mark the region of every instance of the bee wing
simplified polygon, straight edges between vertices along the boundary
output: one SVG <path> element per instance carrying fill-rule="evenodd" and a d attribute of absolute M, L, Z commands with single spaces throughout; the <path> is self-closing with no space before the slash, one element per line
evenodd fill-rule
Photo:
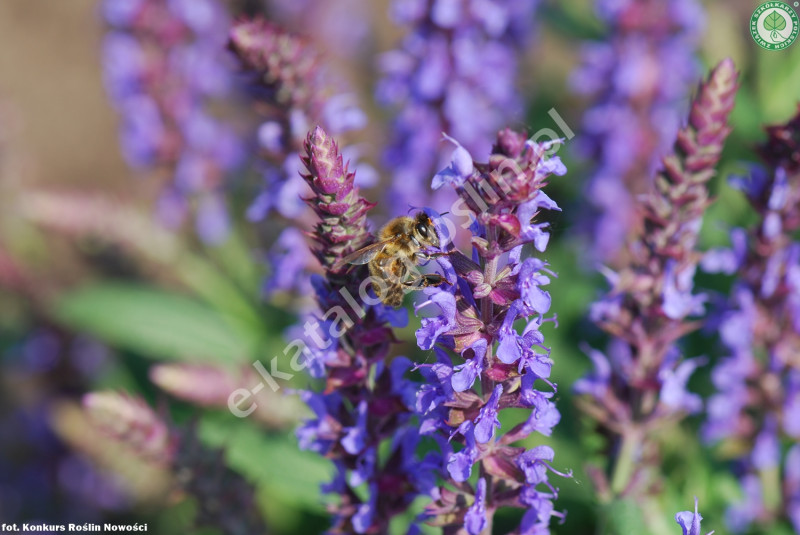
<path fill-rule="evenodd" d="M 346 264 L 353 264 L 360 265 L 368 263 L 370 261 L 385 248 L 387 244 L 394 240 L 394 238 L 389 238 L 389 239 L 369 245 L 350 254 L 339 260 L 333 267 L 338 268 Z"/>

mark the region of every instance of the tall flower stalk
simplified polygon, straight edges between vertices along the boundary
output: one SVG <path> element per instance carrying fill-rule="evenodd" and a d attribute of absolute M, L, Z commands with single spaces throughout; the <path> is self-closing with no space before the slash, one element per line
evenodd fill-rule
<path fill-rule="evenodd" d="M 800 115 L 799 111 L 787 124 L 767 127 L 768 139 L 760 151 L 765 167 L 755 169 L 749 177 L 732 179 L 732 184 L 743 193 L 758 216 L 757 222 L 749 229 L 735 228 L 731 234 L 731 248 L 711 251 L 704 259 L 704 268 L 737 275 L 729 300 L 717 312 L 720 318 L 719 333 L 729 354 L 715 367 L 712 378 L 717 391 L 709 400 L 707 421 L 704 431 L 705 439 L 713 443 L 724 441 L 726 452 L 737 461 L 744 499 L 732 507 L 727 516 L 731 530 L 741 532 L 753 523 L 767 530 L 780 519 L 786 519 L 800 533 L 800 427 L 797 414 L 800 407 L 800 245 L 795 234 L 800 227 Z"/>
<path fill-rule="evenodd" d="M 325 272 L 324 277 L 315 276 L 313 280 L 320 316 L 307 321 L 304 326 L 305 336 L 314 342 L 305 345 L 304 352 L 312 376 L 324 380 L 322 391 L 307 391 L 301 394 L 315 415 L 297 431 L 301 447 L 314 451 L 333 461 L 336 471 L 335 479 L 323 489 L 339 498 L 329 507 L 334 516 L 333 533 L 387 533 L 390 518 L 405 511 L 427 482 L 414 467 L 417 430 L 408 426 L 416 387 L 402 376 L 411 366 L 409 359 L 398 357 L 386 362 L 394 338 L 391 327 L 403 325 L 407 320 L 405 313 L 399 314 L 379 303 L 373 294 L 368 294 L 369 274 L 365 266 L 340 266 L 336 263 L 349 254 L 373 242 L 374 238 L 367 228 L 366 214 L 374 205 L 362 198 L 335 142 L 321 127 L 316 127 L 305 140 L 303 162 L 308 172 L 303 177 L 313 192 L 306 200 L 318 217 L 311 236 L 315 243 L 313 251 Z"/>
<path fill-rule="evenodd" d="M 391 128 L 392 136 L 384 157 L 386 167 L 394 172 L 389 193 L 393 212 L 404 215 L 410 206 L 432 205 L 428 181 L 446 160 L 446 153 L 433 147 L 440 146 L 441 132 L 449 132 L 471 152 L 484 155 L 490 148 L 495 132 L 506 123 L 522 121 L 522 103 L 515 87 L 519 51 L 530 32 L 537 0 L 503 0 L 495 2 L 481 2 L 425 0 L 419 1 L 393 0 L 391 11 L 394 22 L 407 28 L 408 32 L 398 49 L 385 54 L 380 61 L 384 76 L 377 89 L 378 100 L 397 111 Z"/>
<path fill-rule="evenodd" d="M 595 210 L 592 222 L 591 254 L 596 260 L 613 263 L 621 258 L 628 232 L 637 219 L 636 196 L 648 192 L 652 185 L 652 177 L 661 159 L 669 150 L 687 108 L 690 89 L 699 75 L 695 52 L 704 24 L 704 13 L 698 0 L 595 0 L 595 11 L 608 28 L 607 37 L 602 41 L 586 43 L 583 48 L 583 63 L 574 73 L 571 82 L 575 91 L 592 99 L 592 106 L 584 113 L 582 137 L 577 142 L 585 155 L 597 164 L 587 186 L 586 197 Z"/>
<path fill-rule="evenodd" d="M 258 130 L 258 149 L 263 165 L 264 189 L 248 210 L 250 220 L 260 221 L 274 210 L 289 218 L 299 217 L 305 208 L 300 196 L 308 191 L 299 175 L 302 168 L 300 158 L 306 133 L 316 124 L 320 124 L 334 135 L 363 127 L 366 118 L 347 95 L 336 94 L 324 66 L 322 56 L 308 40 L 262 18 L 245 19 L 236 23 L 230 33 L 229 46 L 239 59 L 244 73 L 250 78 L 250 86 L 259 114 L 264 118 Z"/>
<path fill-rule="evenodd" d="M 306 135 L 313 125 L 320 124 L 333 135 L 360 129 L 365 125 L 365 117 L 350 95 L 337 93 L 323 62 L 323 57 L 308 40 L 262 18 L 240 20 L 234 25 L 230 33 L 229 47 L 239 59 L 242 71 L 249 81 L 248 85 L 261 122 L 257 134 L 260 171 L 264 181 L 262 189 L 248 209 L 247 216 L 251 221 L 261 221 L 275 212 L 301 223 L 308 214 L 302 198 L 310 192 L 300 174 L 302 169 L 301 156 Z M 273 273 L 267 283 L 267 291 L 304 289 L 303 282 L 307 281 L 304 244 L 296 229 L 290 228 L 285 230 L 274 244 L 270 257 Z M 347 158 L 355 158 L 356 154 L 351 151 Z"/>
<path fill-rule="evenodd" d="M 189 213 L 193 211 L 198 235 L 207 243 L 217 243 L 228 237 L 229 219 L 224 194 L 226 178 L 241 165 L 243 154 L 239 139 L 231 126 L 211 113 L 211 104 L 230 95 L 233 84 L 229 65 L 225 62 L 224 49 L 229 22 L 224 6 L 215 0 L 105 0 L 102 5 L 104 17 L 111 28 L 105 39 L 103 50 L 106 87 L 112 101 L 121 116 L 121 140 L 123 155 L 133 168 L 156 176 L 163 184 L 158 210 L 163 222 L 170 226 L 180 225 Z"/>
<path fill-rule="evenodd" d="M 617 272 L 606 273 L 613 289 L 591 307 L 591 319 L 612 338 L 606 355 L 593 349 L 589 353 L 596 370 L 575 384 L 580 406 L 609 438 L 609 463 L 605 471 L 593 467 L 592 474 L 602 499 L 617 497 L 645 499 L 657 481 L 653 476 L 658 468 L 658 444 L 651 434 L 702 408 L 701 398 L 686 391 L 687 381 L 694 370 L 704 362 L 700 358 L 683 360 L 676 342 L 700 324 L 689 318 L 703 314 L 704 296 L 693 294 L 693 278 L 700 255 L 695 249 L 704 211 L 710 203 L 708 185 L 730 129 L 726 121 L 733 107 L 738 77 L 732 61 L 724 60 L 713 69 L 707 81 L 701 85 L 692 105 L 687 125 L 679 131 L 673 153 L 664 158 L 662 170 L 656 175 L 653 190 L 640 202 L 643 224 L 628 242 L 628 263 Z"/>
<path fill-rule="evenodd" d="M 544 288 L 553 274 L 543 260 L 523 254 L 526 243 L 543 253 L 548 242 L 547 223 L 536 221 L 538 213 L 559 208 L 542 190 L 551 174 L 562 175 L 567 171 L 557 157 L 546 157 L 548 146 L 526 141 L 525 135 L 508 130 L 500 131 L 487 164 L 475 162 L 464 147 L 457 145 L 451 165 L 433 179 L 437 187 L 449 182 L 470 214 L 474 262 L 456 251 L 439 261 L 450 284 L 427 290 L 427 300 L 416 307 L 437 314 L 423 319 L 416 339 L 421 350 L 434 350 L 436 363 L 420 366 L 427 383 L 418 391 L 416 408 L 421 420 L 420 432 L 434 438 L 440 446 L 443 485 L 434 492 L 435 503 L 426 511 L 430 523 L 443 526 L 447 533 L 462 529 L 472 535 L 491 533 L 494 514 L 501 506 L 526 509 L 519 533 L 547 533 L 552 516 L 564 516 L 552 508 L 559 491 L 548 479 L 550 473 L 568 476 L 553 469 L 554 450 L 542 444 L 529 449 L 518 444 L 535 432 L 548 436 L 561 417 L 552 400 L 557 387 L 549 379 L 552 361 L 540 329 L 550 308 L 550 295 Z M 499 415 L 513 408 L 529 411 L 527 420 L 501 434 Z"/>

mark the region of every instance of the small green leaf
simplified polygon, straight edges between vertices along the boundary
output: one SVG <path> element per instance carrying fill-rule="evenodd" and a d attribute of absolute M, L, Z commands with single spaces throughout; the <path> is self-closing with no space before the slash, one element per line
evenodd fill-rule
<path fill-rule="evenodd" d="M 135 351 L 143 356 L 155 358 L 218 362 L 242 362 L 253 358 L 255 350 L 254 341 L 243 338 L 239 332 L 230 326 L 223 316 L 209 306 L 185 296 L 143 286 L 105 283 L 81 288 L 60 297 L 53 305 L 52 312 L 56 319 L 71 328 L 89 333 L 112 345 Z"/>
<path fill-rule="evenodd" d="M 775 10 L 774 10 L 766 16 L 764 20 L 764 28 L 769 31 L 780 31 L 786 28 L 786 21 L 784 17 L 779 13 Z"/>
<path fill-rule="evenodd" d="M 316 511 L 324 511 L 324 503 L 320 493 L 320 485 L 332 478 L 333 467 L 330 462 L 311 452 L 299 450 L 295 437 L 285 434 L 268 434 L 248 420 L 239 420 L 226 415 L 218 415 L 206 413 L 201 420 L 200 435 L 204 443 L 212 447 L 225 448 L 227 465 L 243 475 L 267 494 L 280 497 L 284 500 L 297 506 Z"/>

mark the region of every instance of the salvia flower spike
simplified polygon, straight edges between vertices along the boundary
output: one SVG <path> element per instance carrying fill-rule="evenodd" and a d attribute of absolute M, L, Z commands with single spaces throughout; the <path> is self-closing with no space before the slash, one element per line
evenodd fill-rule
<path fill-rule="evenodd" d="M 545 444 L 528 449 L 515 444 L 535 433 L 548 436 L 561 417 L 552 400 L 557 386 L 549 380 L 552 361 L 540 327 L 555 317 L 546 317 L 552 300 L 545 288 L 554 274 L 539 257 L 523 257 L 525 244 L 544 252 L 548 239 L 547 224 L 536 217 L 540 212 L 560 209 L 542 190 L 552 174 L 563 175 L 566 170 L 558 157 L 546 155 L 552 146 L 534 143 L 519 133 L 504 129 L 499 133 L 487 163 L 476 162 L 458 141 L 450 165 L 435 176 L 433 187 L 452 186 L 472 216 L 473 260 L 454 251 L 438 261 L 451 285 L 431 289 L 416 309 L 426 315 L 416 336 L 420 349 L 435 351 L 436 363 L 419 366 L 426 382 L 418 392 L 416 409 L 421 419 L 421 432 L 438 441 L 445 484 L 437 490 L 435 502 L 427 509 L 427 521 L 450 532 L 462 529 L 472 535 L 491 532 L 494 514 L 500 506 L 525 509 L 520 529 L 522 533 L 547 533 L 551 518 L 564 516 L 552 507 L 559 490 L 549 481 L 549 474 L 570 477 L 554 469 L 554 450 Z M 498 414 L 513 407 L 528 410 L 528 420 L 510 429 L 502 429 Z M 478 474 L 477 484 L 471 484 L 473 474 Z"/>
<path fill-rule="evenodd" d="M 703 259 L 704 269 L 738 275 L 730 296 L 715 312 L 720 317 L 719 332 L 728 354 L 715 366 L 712 376 L 716 391 L 709 401 L 704 437 L 708 442 L 736 444 L 744 454 L 737 457 L 745 500 L 733 505 L 728 516 L 730 530 L 741 533 L 752 523 L 766 529 L 779 518 L 786 518 L 800 531 L 800 447 L 796 444 L 800 434 L 797 411 L 800 406 L 800 363 L 796 360 L 800 344 L 800 242 L 795 238 L 800 222 L 800 115 L 799 111 L 788 123 L 767 128 L 768 139 L 760 150 L 764 166 L 753 170 L 749 178 L 735 177 L 731 181 L 746 197 L 758 217 L 756 223 L 749 229 L 735 228 L 731 231 L 731 248 L 711 250 Z"/>
<path fill-rule="evenodd" d="M 336 142 L 318 125 L 308 135 L 304 144 L 303 162 L 307 170 L 303 177 L 313 193 L 305 200 L 318 217 L 310 236 L 315 243 L 313 251 L 325 271 L 324 277 L 317 276 L 312 281 L 320 310 L 303 325 L 311 375 L 325 380 L 324 391 L 306 391 L 301 394 L 315 415 L 297 431 L 301 447 L 314 451 L 333 461 L 336 472 L 334 480 L 323 489 L 338 498 L 329 506 L 334 517 L 333 533 L 386 533 L 390 519 L 408 508 L 415 496 L 426 492 L 430 485 L 423 472 L 416 467 L 417 430 L 409 425 L 415 385 L 403 377 L 412 365 L 404 356 L 385 362 L 394 339 L 391 327 L 405 324 L 407 317 L 387 307 L 365 289 L 369 287 L 366 266 L 340 266 L 336 263 L 346 255 L 371 243 L 375 239 L 368 230 L 366 215 L 373 205 L 361 197 Z M 366 498 L 355 490 L 366 484 Z M 388 444 L 388 458 L 383 455 Z"/>
<path fill-rule="evenodd" d="M 580 405 L 616 443 L 609 468 L 610 482 L 598 471 L 593 472 L 598 489 L 609 489 L 611 496 L 630 496 L 644 499 L 653 482 L 648 476 L 658 464 L 657 445 L 648 439 L 649 431 L 702 409 L 700 397 L 686 390 L 689 375 L 705 361 L 701 359 L 682 360 L 675 342 L 699 325 L 692 317 L 704 314 L 704 296 L 693 294 L 693 278 L 700 256 L 695 248 L 703 214 L 709 203 L 708 185 L 730 129 L 726 121 L 733 107 L 738 75 L 731 60 L 725 60 L 715 67 L 706 82 L 701 85 L 692 105 L 687 125 L 679 131 L 673 153 L 663 159 L 663 169 L 656 175 L 652 191 L 640 201 L 643 223 L 628 243 L 628 262 L 617 272 L 607 274 L 613 286 L 609 293 L 593 305 L 590 315 L 592 320 L 612 338 L 606 354 L 590 349 L 596 370 L 576 383 L 575 391 L 586 396 L 579 399 Z"/>
<path fill-rule="evenodd" d="M 574 91 L 591 99 L 591 107 L 584 113 L 582 135 L 575 140 L 579 150 L 596 164 L 586 190 L 586 200 L 594 209 L 586 222 L 591 224 L 590 257 L 617 267 L 624 256 L 625 241 L 630 229 L 637 222 L 636 197 L 649 191 L 653 176 L 663 156 L 668 153 L 682 121 L 691 88 L 700 72 L 696 54 L 704 26 L 705 16 L 702 5 L 696 0 L 640 0 L 625 2 L 595 0 L 595 13 L 609 29 L 603 40 L 587 42 L 582 47 L 582 63 L 573 73 L 571 81 Z"/>
<path fill-rule="evenodd" d="M 197 235 L 206 242 L 216 245 L 228 237 L 229 219 L 223 190 L 228 177 L 242 165 L 244 152 L 241 141 L 231 125 L 215 117 L 211 110 L 213 104 L 230 96 L 235 85 L 230 67 L 225 60 L 224 45 L 230 21 L 222 5 L 215 0 L 193 2 L 158 0 L 103 0 L 102 11 L 110 28 L 103 45 L 106 88 L 114 105 L 122 117 L 121 140 L 123 155 L 133 168 L 166 178 L 156 209 L 161 221 L 171 228 L 180 225 L 189 213 L 193 214 Z"/>

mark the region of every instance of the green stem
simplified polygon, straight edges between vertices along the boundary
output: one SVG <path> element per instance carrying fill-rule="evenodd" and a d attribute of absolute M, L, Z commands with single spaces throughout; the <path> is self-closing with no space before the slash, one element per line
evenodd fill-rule
<path fill-rule="evenodd" d="M 636 456 L 636 452 L 641 445 L 640 434 L 638 430 L 625 431 L 621 438 L 622 442 L 616 457 L 612 471 L 610 484 L 612 493 L 616 497 L 621 495 L 629 484 L 635 470 Z"/>
<path fill-rule="evenodd" d="M 482 535 L 491 535 L 493 524 L 493 514 L 494 510 L 491 501 L 493 494 L 493 478 L 485 469 L 483 462 L 481 460 L 480 465 L 480 477 L 484 478 L 486 482 L 487 520 L 486 528 L 482 531 Z M 484 263 L 484 282 L 493 286 L 497 274 L 498 260 L 497 256 L 487 259 Z M 493 318 L 493 304 L 490 297 L 487 296 L 481 299 L 481 318 L 485 326 L 489 325 Z M 481 394 L 486 402 L 493 392 L 495 384 L 486 374 L 481 374 Z M 496 240 L 496 234 L 495 229 L 489 227 L 487 231 L 487 237 L 491 248 Z M 489 344 L 486 355 L 487 364 L 491 365 L 493 358 L 493 344 Z"/>

